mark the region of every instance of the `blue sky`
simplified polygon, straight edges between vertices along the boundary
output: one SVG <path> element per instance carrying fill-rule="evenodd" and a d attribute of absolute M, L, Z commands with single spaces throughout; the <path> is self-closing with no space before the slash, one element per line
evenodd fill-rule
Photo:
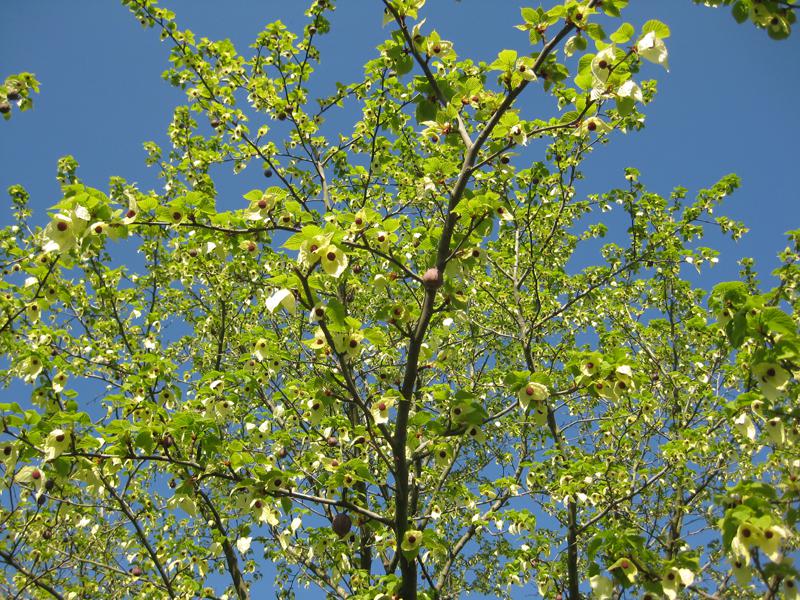
<path fill-rule="evenodd" d="M 647 111 L 647 126 L 640 134 L 619 135 L 586 160 L 583 193 L 600 192 L 623 184 L 623 168 L 633 166 L 642 171 L 642 180 L 654 191 L 666 194 L 677 184 L 694 191 L 733 171 L 743 178 L 742 188 L 723 206 L 722 213 L 746 222 L 752 232 L 737 244 L 722 244 L 720 263 L 703 284 L 736 277 L 736 259 L 752 255 L 764 276 L 778 264 L 775 256 L 785 245 L 784 231 L 800 226 L 796 177 L 800 120 L 795 109 L 800 92 L 800 36 L 777 43 L 749 24 L 738 26 L 724 9 L 714 10 L 695 5 L 689 0 L 636 0 L 625 16 L 636 25 L 655 17 L 671 26 L 669 74 L 649 65 L 642 74 L 659 79 L 659 95 Z M 168 66 L 169 47 L 154 30 L 144 30 L 118 1 L 84 2 L 4 0 L 0 32 L 0 77 L 21 71 L 33 71 L 43 84 L 34 109 L 0 124 L 0 191 L 18 182 L 31 191 L 35 223 L 45 223 L 45 210 L 60 199 L 54 170 L 58 157 L 72 153 L 81 164 L 79 175 L 88 184 L 106 190 L 109 176 L 117 174 L 146 188 L 158 186 L 155 170 L 145 167 L 142 143 L 150 139 L 166 147 L 166 130 L 174 107 L 185 98 L 159 77 Z M 453 40 L 460 55 L 490 62 L 504 46 L 527 51 L 527 35 L 514 29 L 522 3 L 510 0 L 430 0 L 424 15 L 445 39 Z M 162 3 L 177 12 L 179 25 L 209 38 L 230 38 L 242 53 L 267 22 L 279 19 L 298 32 L 304 23 L 304 1 L 236 0 L 224 3 L 205 0 L 176 0 Z M 332 33 L 321 39 L 322 63 L 315 76 L 315 90 L 330 93 L 336 81 L 347 82 L 359 79 L 362 64 L 376 54 L 374 48 L 389 32 L 380 27 L 382 8 L 378 0 L 342 0 L 332 20 Z M 265 185 L 259 167 L 254 164 L 237 177 L 221 175 L 220 193 L 236 202 L 244 191 Z M 522 117 L 548 117 L 553 109 L 534 93 L 522 98 Z M 10 222 L 10 210 L 0 211 L 0 223 Z M 269 585 L 270 575 L 257 587 Z M 340 122 L 346 132 L 350 123 Z"/>

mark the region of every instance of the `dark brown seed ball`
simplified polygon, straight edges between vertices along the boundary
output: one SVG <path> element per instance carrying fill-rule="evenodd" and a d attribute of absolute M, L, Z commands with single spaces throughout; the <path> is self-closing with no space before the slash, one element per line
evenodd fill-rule
<path fill-rule="evenodd" d="M 332 520 L 332 529 L 339 537 L 343 537 L 350 532 L 352 525 L 352 520 L 347 513 L 337 513 Z"/>

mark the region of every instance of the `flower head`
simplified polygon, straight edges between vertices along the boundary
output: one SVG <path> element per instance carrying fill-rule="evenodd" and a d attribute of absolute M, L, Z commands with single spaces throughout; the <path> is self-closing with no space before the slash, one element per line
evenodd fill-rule
<path fill-rule="evenodd" d="M 612 599 L 614 586 L 612 580 L 603 575 L 598 574 L 591 577 L 589 580 L 592 591 L 592 597 L 597 600 L 608 600 Z"/>
<path fill-rule="evenodd" d="M 269 297 L 266 301 L 266 307 L 270 313 L 274 313 L 278 306 L 283 306 L 290 314 L 294 314 L 296 311 L 296 303 L 294 293 L 288 289 L 284 288 L 278 290 Z"/>
<path fill-rule="evenodd" d="M 50 432 L 45 441 L 45 461 L 51 461 L 61 455 L 64 451 L 68 449 L 71 437 L 70 432 L 59 429 L 55 429 Z"/>
<path fill-rule="evenodd" d="M 749 565 L 750 563 L 748 553 L 747 557 L 736 557 L 731 560 L 733 574 L 740 585 L 746 585 L 752 578 L 752 570 Z"/>
<path fill-rule="evenodd" d="M 754 366 L 752 370 L 754 377 L 758 380 L 761 390 L 768 399 L 772 401 L 776 400 L 780 394 L 785 388 L 789 379 L 789 373 L 777 363 L 767 362 L 762 362 Z"/>
<path fill-rule="evenodd" d="M 386 394 L 373 403 L 371 407 L 370 412 L 376 424 L 384 424 L 388 422 L 389 418 L 389 412 L 394 405 L 396 400 L 395 396 L 391 394 Z"/>
<path fill-rule="evenodd" d="M 602 86 L 607 82 L 615 62 L 615 48 L 613 45 L 607 47 L 598 53 L 593 59 L 591 65 L 591 69 L 592 75 L 595 81 L 595 87 Z"/>
<path fill-rule="evenodd" d="M 756 431 L 755 426 L 751 418 L 746 412 L 743 412 L 735 418 L 733 422 L 736 429 L 742 436 L 751 440 L 755 440 Z"/>
<path fill-rule="evenodd" d="M 771 561 L 778 563 L 782 557 L 781 550 L 781 545 L 784 539 L 789 538 L 789 531 L 781 525 L 772 525 L 764 530 L 758 546 L 764 554 L 768 556 Z"/>
<path fill-rule="evenodd" d="M 540 402 L 546 400 L 549 396 L 549 391 L 547 387 L 541 383 L 530 381 L 518 391 L 518 399 L 523 409 L 527 410 L 531 402 L 531 401 Z"/>
<path fill-rule="evenodd" d="M 419 530 L 407 530 L 404 534 L 400 549 L 405 553 L 416 554 L 421 546 L 423 539 L 423 532 Z"/>
<path fill-rule="evenodd" d="M 763 542 L 763 531 L 751 522 L 743 522 L 738 527 L 736 536 L 731 540 L 731 548 L 736 556 L 744 558 L 749 565 L 750 555 L 749 548 L 754 545 L 761 545 Z"/>
<path fill-rule="evenodd" d="M 320 260 L 320 249 L 329 245 L 332 238 L 332 234 L 319 234 L 303 242 L 299 249 L 298 256 L 298 260 L 301 265 L 305 267 L 310 267 Z"/>
<path fill-rule="evenodd" d="M 681 569 L 673 567 L 668 570 L 661 578 L 662 590 L 669 600 L 674 600 L 677 598 L 681 585 L 686 586 L 691 585 L 694 580 L 694 575 L 692 571 L 686 568 Z"/>
<path fill-rule="evenodd" d="M 621 577 L 632 583 L 634 582 L 638 573 L 638 569 L 632 560 L 626 557 L 622 557 L 615 562 L 615 563 L 608 567 L 608 571 L 615 571 Z"/>
<path fill-rule="evenodd" d="M 661 65 L 669 72 L 668 59 L 668 51 L 662 39 L 658 38 L 654 32 L 650 30 L 636 45 L 636 52 L 642 57 L 649 61 Z"/>
<path fill-rule="evenodd" d="M 317 253 L 320 258 L 323 269 L 328 275 L 338 278 L 346 268 L 348 264 L 348 259 L 346 254 L 339 248 L 332 243 L 319 249 Z"/>
<path fill-rule="evenodd" d="M 47 226 L 44 231 L 45 243 L 43 249 L 46 252 L 64 252 L 69 250 L 76 245 L 87 228 L 91 216 L 87 209 L 80 206 L 66 214 L 62 213 L 56 214 L 53 219 Z"/>

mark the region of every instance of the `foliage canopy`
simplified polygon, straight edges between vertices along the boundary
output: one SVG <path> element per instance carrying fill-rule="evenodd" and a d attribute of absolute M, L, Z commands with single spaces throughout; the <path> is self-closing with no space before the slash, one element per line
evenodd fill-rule
<path fill-rule="evenodd" d="M 424 0 L 384 0 L 386 37 L 362 78 L 318 99 L 309 89 L 320 58 L 314 41 L 331 29 L 332 0 L 311 1 L 304 30 L 293 34 L 279 20 L 266 26 L 245 57 L 228 40 L 212 41 L 179 28 L 173 13 L 150 0 L 124 0 L 135 16 L 172 45 L 167 80 L 188 94 L 169 125 L 170 149 L 146 142 L 149 163 L 159 169 L 164 189 L 146 190 L 115 176 L 105 192 L 82 183 L 72 156 L 57 164 L 63 194 L 45 227 L 34 227 L 24 187 L 10 187 L 15 224 L 0 231 L 2 382 L 24 381 L 31 397 L 3 404 L 1 551 L 8 595 L 66 598 L 151 597 L 248 597 L 265 558 L 276 564 L 281 598 L 310 583 L 332 598 L 453 598 L 474 590 L 502 598 L 527 585 L 547 598 L 678 597 L 795 597 L 800 461 L 798 295 L 800 231 L 790 232 L 777 287 L 760 291 L 750 262 L 743 262 L 742 279 L 706 290 L 693 286 L 686 265 L 703 271 L 717 261 L 717 251 L 701 244 L 709 227 L 737 240 L 747 229 L 716 210 L 740 182 L 731 174 L 691 198 L 678 186 L 668 198 L 648 191 L 635 169 L 627 169 L 622 187 L 579 197 L 582 160 L 615 133 L 640 130 L 657 85 L 644 77 L 668 67 L 669 26 L 653 19 L 638 29 L 623 20 L 627 0 L 566 0 L 549 8 L 523 8 L 518 28 L 530 35 L 531 53 L 503 50 L 489 63 L 466 59 L 423 18 Z M 738 21 L 750 20 L 777 40 L 790 35 L 794 2 L 727 1 Z M 219 164 L 262 169 L 266 183 L 232 207 L 209 174 Z M 29 108 L 39 82 L 24 72 L 0 85 L 0 113 Z M 325 118 L 348 102 L 360 108 L 352 130 L 323 135 Z M 552 117 L 531 119 L 516 107 L 517 97 L 534 92 L 552 99 Z M 583 246 L 605 237 L 601 263 L 577 268 L 574 257 Z M 624 213 L 626 224 L 617 231 L 601 215 Z"/>

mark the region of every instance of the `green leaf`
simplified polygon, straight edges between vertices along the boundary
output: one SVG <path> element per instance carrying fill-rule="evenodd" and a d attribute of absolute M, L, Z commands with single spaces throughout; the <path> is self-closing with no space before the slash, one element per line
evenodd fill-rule
<path fill-rule="evenodd" d="M 135 439 L 135 446 L 144 450 L 148 453 L 152 452 L 155 444 L 150 430 L 141 430 L 137 435 Z"/>
<path fill-rule="evenodd" d="M 301 231 L 289 237 L 283 245 L 284 248 L 291 250 L 297 250 L 301 247 L 303 243 L 312 238 L 323 233 L 323 230 L 319 227 L 315 225 L 308 225 L 303 227 Z"/>
<path fill-rule="evenodd" d="M 421 123 L 425 121 L 432 121 L 436 119 L 437 105 L 429 101 L 423 97 L 420 97 L 415 113 L 415 117 L 418 123 Z"/>
<path fill-rule="evenodd" d="M 616 97 L 616 106 L 618 111 L 620 115 L 625 116 L 631 113 L 635 106 L 635 99 L 628 97 Z"/>
<path fill-rule="evenodd" d="M 151 196 L 145 196 L 137 199 L 137 203 L 139 210 L 144 212 L 148 212 L 152 210 L 157 207 L 158 203 L 158 198 Z"/>
<path fill-rule="evenodd" d="M 601 41 L 605 39 L 606 35 L 602 27 L 597 23 L 592 22 L 586 25 L 585 30 L 589 37 L 596 41 Z"/>
<path fill-rule="evenodd" d="M 747 324 L 746 315 L 740 311 L 726 324 L 726 332 L 730 342 L 734 348 L 738 348 L 743 342 L 747 335 Z"/>
<path fill-rule="evenodd" d="M 798 331 L 791 317 L 781 310 L 774 307 L 769 307 L 762 310 L 760 317 L 763 324 L 771 331 L 782 334 L 794 334 Z"/>
<path fill-rule="evenodd" d="M 629 23 L 623 23 L 615 32 L 610 35 L 610 40 L 618 44 L 625 44 L 632 38 L 635 31 L 633 26 Z"/>
<path fill-rule="evenodd" d="M 530 7 L 522 7 L 521 10 L 521 15 L 524 21 L 528 24 L 533 25 L 537 25 L 540 20 L 539 12 L 535 9 Z"/>
<path fill-rule="evenodd" d="M 739 0 L 733 4 L 732 9 L 732 13 L 733 17 L 739 24 L 743 23 L 748 19 L 749 13 L 749 7 L 741 0 Z"/>
<path fill-rule="evenodd" d="M 263 194 L 263 190 L 254 189 L 244 194 L 243 198 L 250 202 L 254 202 L 259 200 Z"/>
<path fill-rule="evenodd" d="M 671 33 L 669 27 L 661 21 L 653 19 L 654 20 L 648 20 L 642 27 L 642 35 L 646 34 L 652 31 L 655 33 L 656 37 L 663 39 L 670 37 Z"/>
<path fill-rule="evenodd" d="M 516 51 L 506 49 L 499 52 L 497 59 L 488 67 L 492 70 L 497 70 L 505 72 L 511 71 L 515 68 L 517 57 L 518 56 Z"/>

